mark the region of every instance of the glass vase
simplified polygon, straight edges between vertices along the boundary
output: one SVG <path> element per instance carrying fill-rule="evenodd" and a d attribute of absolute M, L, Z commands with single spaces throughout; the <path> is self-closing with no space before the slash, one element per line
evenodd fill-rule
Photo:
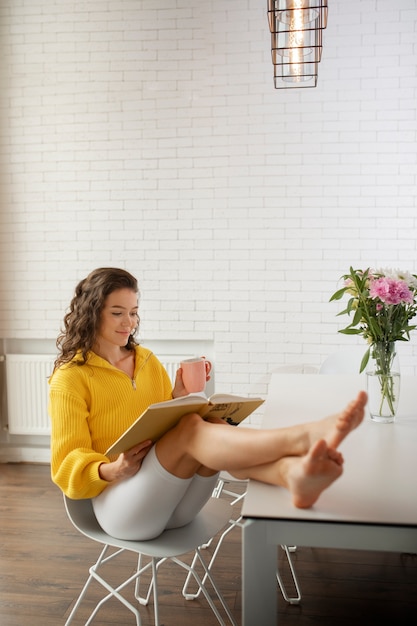
<path fill-rule="evenodd" d="M 380 342 L 372 345 L 367 373 L 368 405 L 372 420 L 383 423 L 389 423 L 394 422 L 398 406 L 400 390 L 400 374 L 399 363 L 396 351 L 395 342 Z"/>

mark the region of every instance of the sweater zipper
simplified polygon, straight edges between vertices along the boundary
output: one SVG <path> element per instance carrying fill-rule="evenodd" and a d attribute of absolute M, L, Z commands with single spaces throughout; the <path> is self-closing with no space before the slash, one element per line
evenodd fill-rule
<path fill-rule="evenodd" d="M 152 353 L 153 352 L 150 352 L 140 367 L 138 371 L 142 369 L 142 368 L 149 359 Z M 131 378 L 132 383 L 132 387 L 133 391 L 136 391 L 137 387 L 136 386 L 136 380 L 133 378 Z M 135 365 L 135 370 L 136 368 L 136 363 Z M 138 373 L 137 371 L 136 374 Z"/>
<path fill-rule="evenodd" d="M 133 390 L 137 391 L 137 387 L 136 382 L 134 378 L 132 378 L 131 381 L 132 386 Z M 150 353 L 146 358 L 144 362 L 145 363 L 142 363 L 138 371 L 140 371 L 149 359 L 152 353 Z M 136 374 L 138 373 L 137 371 Z"/>

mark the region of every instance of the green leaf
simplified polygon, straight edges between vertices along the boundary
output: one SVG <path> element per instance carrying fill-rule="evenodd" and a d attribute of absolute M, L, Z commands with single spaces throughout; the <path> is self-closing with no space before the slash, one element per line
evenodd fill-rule
<path fill-rule="evenodd" d="M 369 317 L 368 324 L 374 340 L 377 340 L 381 338 L 381 330 L 377 322 L 373 317 Z"/>
<path fill-rule="evenodd" d="M 329 301 L 329 302 L 337 300 L 340 300 L 344 295 L 346 291 L 346 287 L 344 287 L 334 293 L 331 297 Z"/>
<path fill-rule="evenodd" d="M 352 322 L 352 326 L 355 326 L 360 323 L 361 319 L 363 318 L 363 314 L 361 310 L 362 309 L 357 309 L 354 315 L 353 321 Z"/>
<path fill-rule="evenodd" d="M 360 373 L 362 373 L 366 367 L 368 363 L 370 355 L 370 348 L 368 348 L 362 359 L 360 367 Z"/>
<path fill-rule="evenodd" d="M 357 299 L 353 297 L 348 301 L 347 310 L 349 314 L 352 310 L 356 310 L 357 306 Z"/>

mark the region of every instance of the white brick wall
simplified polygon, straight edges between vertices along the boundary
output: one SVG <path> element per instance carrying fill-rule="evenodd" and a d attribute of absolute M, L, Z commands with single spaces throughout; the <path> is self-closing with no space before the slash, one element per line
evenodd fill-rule
<path fill-rule="evenodd" d="M 331 0 L 317 89 L 282 91 L 273 88 L 266 0 L 117 0 L 72 0 L 3 0 L 0 10 L 1 92 L 1 164 L 0 339 L 54 339 L 76 282 L 96 266 L 112 264 L 125 267 L 139 277 L 142 294 L 142 334 L 145 339 L 207 339 L 215 342 L 217 390 L 265 394 L 270 370 L 299 362 L 318 365 L 331 350 L 355 342 L 336 333 L 344 322 L 335 318 L 338 307 L 327 302 L 341 275 L 351 265 L 395 265 L 417 273 L 416 243 L 417 11 L 416 1 Z M 400 348 L 405 371 L 416 370 L 417 336 Z"/>

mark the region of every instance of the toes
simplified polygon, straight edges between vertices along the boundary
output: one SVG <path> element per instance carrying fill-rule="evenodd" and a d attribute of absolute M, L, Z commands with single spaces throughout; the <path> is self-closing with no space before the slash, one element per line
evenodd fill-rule
<path fill-rule="evenodd" d="M 343 455 L 337 450 L 330 448 L 328 450 L 328 458 L 335 462 L 339 465 L 342 465 L 344 462 Z"/>
<path fill-rule="evenodd" d="M 309 452 L 308 456 L 310 461 L 315 461 L 330 460 L 335 462 L 339 465 L 343 465 L 343 455 L 336 449 L 332 447 L 329 447 L 325 440 L 322 439 L 316 442 L 312 447 Z"/>
<path fill-rule="evenodd" d="M 308 455 L 311 460 L 316 460 L 322 458 L 322 457 L 327 455 L 328 447 L 327 442 L 323 439 L 319 439 L 310 449 Z"/>

